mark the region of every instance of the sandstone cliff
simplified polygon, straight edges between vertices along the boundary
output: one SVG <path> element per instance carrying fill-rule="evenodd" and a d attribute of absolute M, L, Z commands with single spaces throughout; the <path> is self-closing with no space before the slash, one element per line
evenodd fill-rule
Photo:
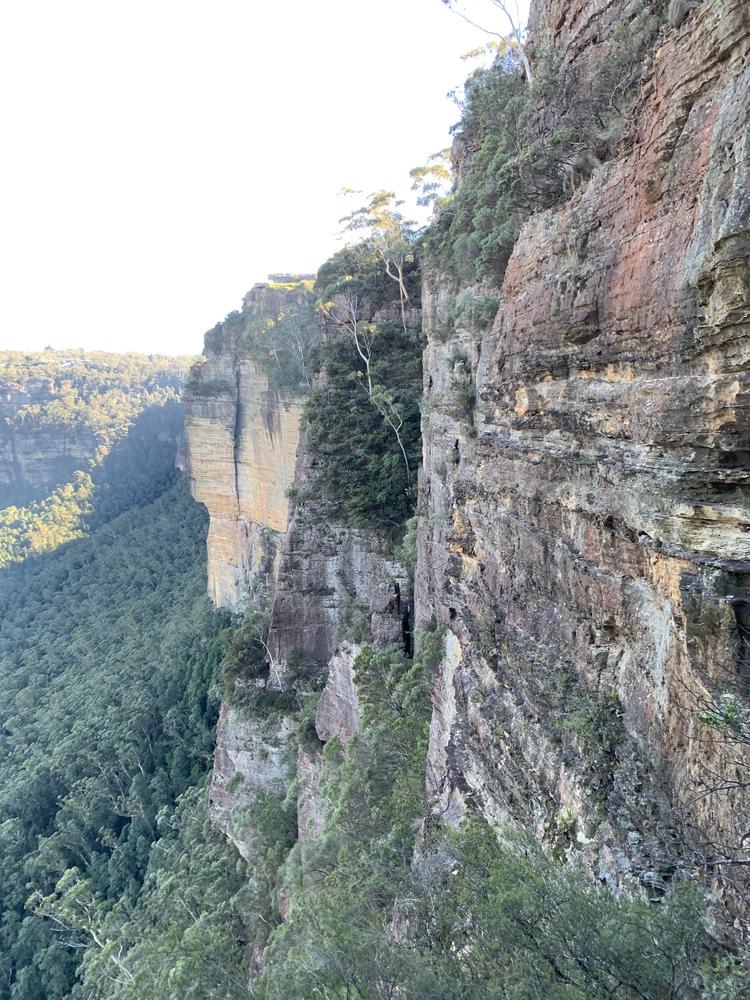
<path fill-rule="evenodd" d="M 707 861 L 734 911 L 743 907 L 744 881 L 723 860 L 744 850 L 750 802 L 739 776 L 749 760 L 699 721 L 703 707 L 726 691 L 747 696 L 750 547 L 747 489 L 750 232 L 748 117 L 750 110 L 750 10 L 742 0 L 706 0 L 678 30 L 663 28 L 616 157 L 599 165 L 564 204 L 536 213 L 523 227 L 509 262 L 495 320 L 480 332 L 454 321 L 455 282 L 432 270 L 424 291 L 425 373 L 424 463 L 416 596 L 417 624 L 437 615 L 450 629 L 446 656 L 437 682 L 428 774 L 435 814 L 455 821 L 471 802 L 496 825 L 511 818 L 588 855 L 594 870 L 612 884 L 637 882 L 660 889 L 677 868 Z M 584 90 L 591 67 L 611 49 L 615 4 L 548 1 L 534 7 L 535 40 L 558 48 L 566 76 Z M 474 389 L 472 411 L 458 419 L 452 406 L 457 368 Z"/>
<path fill-rule="evenodd" d="M 206 505 L 210 516 L 208 549 L 210 593 L 217 607 L 236 608 L 256 569 L 262 552 L 259 533 L 261 526 L 277 534 L 287 530 L 289 507 L 287 492 L 292 484 L 298 445 L 301 407 L 297 393 L 284 393 L 259 366 L 258 355 L 252 356 L 249 341 L 251 321 L 257 316 L 275 322 L 288 300 L 304 302 L 310 294 L 301 283 L 291 291 L 271 285 L 256 286 L 246 297 L 241 314 L 233 314 L 208 335 L 206 357 L 194 367 L 185 393 L 187 452 L 184 462 L 194 498 Z"/>
<path fill-rule="evenodd" d="M 96 452 L 97 442 L 94 434 L 81 429 L 72 430 L 64 426 L 40 425 L 31 420 L 19 421 L 18 415 L 31 410 L 42 410 L 56 399 L 53 381 L 47 378 L 27 379 L 22 382 L 10 379 L 3 381 L 0 377 L 0 506 L 26 503 L 30 499 L 43 496 L 54 486 L 70 480 L 75 470 L 86 468 Z"/>
<path fill-rule="evenodd" d="M 576 856 L 610 888 L 660 897 L 676 875 L 704 874 L 736 933 L 747 932 L 746 882 L 742 866 L 750 817 L 746 752 L 705 720 L 712 707 L 747 698 L 750 679 L 750 518 L 748 514 L 748 335 L 750 331 L 750 145 L 750 12 L 744 0 L 705 0 L 675 28 L 666 18 L 666 4 L 655 4 L 635 97 L 599 153 L 576 159 L 557 193 L 527 215 L 498 288 L 457 278 L 428 258 L 423 264 L 424 383 L 417 563 L 413 575 L 393 557 L 393 538 L 346 523 L 311 491 L 320 464 L 301 421 L 303 387 L 284 392 L 245 343 L 253 314 L 278 315 L 277 292 L 267 287 L 250 292 L 242 312 L 208 335 L 205 362 L 195 370 L 187 395 L 188 466 L 194 493 L 209 509 L 209 589 L 217 606 L 238 609 L 243 594 L 261 578 L 272 598 L 263 690 L 306 692 L 312 675 L 327 677 L 312 722 L 312 739 L 283 764 L 282 744 L 298 730 L 297 713 L 283 710 L 266 726 L 225 705 L 220 723 L 212 797 L 216 818 L 248 855 L 253 829 L 238 829 L 232 817 L 261 791 L 296 795 L 298 841 L 311 838 L 324 827 L 321 744 L 357 734 L 361 721 L 354 662 L 363 642 L 411 645 L 413 603 L 416 636 L 436 621 L 445 628 L 443 655 L 432 685 L 432 717 L 426 775 L 430 809 L 419 843 L 423 851 L 432 825 L 456 825 L 473 808 L 498 830 L 515 823 L 534 830 L 561 857 Z M 572 106 L 617 53 L 618 27 L 644 7 L 601 0 L 539 0 L 532 11 L 533 52 L 553 51 L 562 80 L 559 100 Z M 454 151 L 462 184 L 476 149 L 459 138 Z M 456 303 L 499 302 L 486 322 Z"/>

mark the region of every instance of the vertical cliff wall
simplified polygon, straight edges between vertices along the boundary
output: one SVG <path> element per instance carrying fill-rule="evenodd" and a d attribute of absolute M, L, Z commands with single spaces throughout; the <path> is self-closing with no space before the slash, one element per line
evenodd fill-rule
<path fill-rule="evenodd" d="M 243 308 L 207 336 L 206 359 L 194 372 L 187 394 L 188 465 L 195 495 L 210 509 L 209 588 L 217 605 L 236 610 L 250 585 L 271 595 L 265 671 L 253 679 L 271 705 L 283 694 L 296 704 L 257 717 L 228 702 L 221 712 L 212 796 L 215 817 L 247 856 L 252 856 L 252 828 L 241 815 L 262 793 L 296 794 L 298 840 L 312 838 L 324 826 L 321 744 L 357 734 L 361 722 L 354 663 L 363 642 L 410 645 L 437 622 L 445 628 L 442 661 L 432 681 L 432 716 L 426 774 L 430 808 L 419 848 L 427 850 L 431 825 L 456 825 L 475 808 L 496 828 L 518 824 L 535 831 L 560 856 L 576 856 L 607 885 L 660 897 L 676 875 L 706 874 L 736 932 L 747 930 L 746 881 L 742 865 L 748 834 L 747 752 L 705 719 L 712 706 L 746 703 L 750 689 L 750 565 L 748 369 L 750 322 L 750 8 L 741 0 L 704 0 L 670 23 L 665 3 L 650 4 L 649 42 L 629 50 L 638 86 L 599 156 L 572 148 L 562 183 L 527 215 L 498 288 L 462 280 L 428 256 L 423 266 L 423 448 L 415 578 L 392 557 L 394 539 L 347 522 L 317 487 L 328 456 L 314 454 L 311 426 L 300 432 L 301 396 L 279 388 L 255 321 L 281 316 L 278 288 L 254 289 Z M 587 102 L 623 42 L 622 25 L 642 25 L 643 4 L 598 0 L 541 0 L 534 6 L 532 52 L 557 66 L 561 107 Z M 296 739 L 299 706 L 326 677 L 309 732 L 291 764 L 283 749 Z M 463 138 L 455 147 L 461 184 L 477 148 Z M 524 128 L 545 112 L 543 99 L 532 98 Z M 357 394 L 356 371 L 338 375 Z M 314 384 L 325 389 L 325 365 Z"/>
<path fill-rule="evenodd" d="M 186 392 L 186 447 L 184 461 L 195 499 L 205 504 L 211 517 L 208 535 L 208 589 L 215 606 L 234 611 L 261 606 L 269 608 L 266 669 L 251 681 L 260 689 L 263 707 L 253 711 L 238 698 L 225 698 L 219 720 L 210 798 L 213 817 L 245 857 L 253 857 L 253 805 L 267 793 L 282 799 L 295 781 L 300 841 L 320 831 L 323 821 L 321 746 L 334 736 L 344 742 L 359 730 L 360 707 L 353 675 L 353 663 L 364 639 L 381 646 L 402 642 L 410 617 L 411 586 L 406 569 L 390 557 L 388 545 L 372 531 L 343 524 L 330 512 L 325 498 L 313 489 L 319 471 L 300 425 L 305 387 L 298 382 L 291 393 L 278 364 L 284 321 L 312 303 L 309 282 L 285 281 L 255 287 L 246 297 L 242 309 L 207 334 L 204 358 L 193 370 Z M 295 764 L 290 758 L 297 732 L 299 706 L 319 678 L 324 682 L 314 719 L 315 745 L 298 747 Z M 292 332 L 295 349 L 300 339 L 300 325 L 295 319 Z"/>
<path fill-rule="evenodd" d="M 273 380 L 272 369 L 262 367 L 264 355 L 252 347 L 251 324 L 254 317 L 272 324 L 288 304 L 310 299 L 308 289 L 296 286 L 293 291 L 262 284 L 247 295 L 242 312 L 231 316 L 207 335 L 205 356 L 194 368 L 185 391 L 187 448 L 185 462 L 194 498 L 205 505 L 210 515 L 208 546 L 208 590 L 217 607 L 236 609 L 263 556 L 261 528 L 281 535 L 286 531 L 289 513 L 288 490 L 292 484 L 299 440 L 301 407 L 298 391 L 286 392 Z"/>
<path fill-rule="evenodd" d="M 228 354 L 211 356 L 194 372 L 186 393 L 188 440 L 187 464 L 193 496 L 210 511 L 208 589 L 217 607 L 236 608 L 261 556 L 258 533 L 261 526 L 281 534 L 287 528 L 289 503 L 286 492 L 292 483 L 299 436 L 300 406 L 297 401 L 283 401 L 253 361 Z"/>
<path fill-rule="evenodd" d="M 725 692 L 747 696 L 750 589 L 748 370 L 750 339 L 750 7 L 742 0 L 705 0 L 677 30 L 664 24 L 616 157 L 596 167 L 563 204 L 538 212 L 524 225 L 505 274 L 497 317 L 481 332 L 455 320 L 455 296 L 466 290 L 434 270 L 426 275 L 424 295 L 425 369 L 424 459 L 416 598 L 417 622 L 436 616 L 449 628 L 446 654 L 435 689 L 428 779 L 435 813 L 454 822 L 472 802 L 491 822 L 522 821 L 567 849 L 581 850 L 604 880 L 663 887 L 677 867 L 708 859 L 709 867 L 746 845 L 750 799 L 737 780 L 746 756 L 699 721 L 703 704 Z M 536 44 L 556 46 L 567 84 L 585 90 L 592 66 L 613 50 L 614 3 L 540 0 L 532 16 Z M 742 878 L 721 864 L 711 869 L 741 905 Z M 456 380 L 471 385 L 472 412 L 456 416 Z"/>

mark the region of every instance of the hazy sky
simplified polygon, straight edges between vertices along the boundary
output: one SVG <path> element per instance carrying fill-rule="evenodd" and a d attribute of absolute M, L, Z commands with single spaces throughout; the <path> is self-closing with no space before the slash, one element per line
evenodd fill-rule
<path fill-rule="evenodd" d="M 460 55 L 487 39 L 433 0 L 279 0 L 263 3 L 252 0 L 10 0 L 0 6 L 0 134 L 3 152 L 0 161 L 0 347 L 38 349 L 44 346 L 183 353 L 200 352 L 203 332 L 239 305 L 245 290 L 272 271 L 313 271 L 336 246 L 337 221 L 347 208 L 337 193 L 342 187 L 409 190 L 408 171 L 445 145 L 458 111 L 445 95 L 468 74 Z"/>

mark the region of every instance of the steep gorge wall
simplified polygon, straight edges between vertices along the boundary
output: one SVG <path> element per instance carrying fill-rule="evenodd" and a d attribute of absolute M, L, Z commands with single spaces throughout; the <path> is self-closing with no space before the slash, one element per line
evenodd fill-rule
<path fill-rule="evenodd" d="M 53 487 L 69 480 L 75 470 L 85 468 L 96 453 L 97 443 L 95 436 L 80 430 L 72 431 L 62 426 L 38 426 L 32 421 L 19 425 L 16 416 L 26 408 L 45 408 L 57 397 L 51 378 L 27 379 L 23 384 L 0 380 L 0 505 L 26 503 L 31 496 L 41 496 Z"/>
<path fill-rule="evenodd" d="M 289 513 L 288 491 L 293 481 L 300 432 L 301 400 L 280 392 L 243 345 L 244 325 L 227 321 L 208 334 L 204 358 L 194 368 L 185 391 L 187 448 L 184 462 L 194 498 L 205 505 L 210 515 L 208 543 L 208 590 L 216 606 L 236 610 L 264 556 L 262 528 L 281 536 L 286 531 Z M 280 293 L 260 285 L 246 296 L 245 309 L 257 306 L 270 316 L 282 309 Z"/>
<path fill-rule="evenodd" d="M 750 287 L 750 7 L 742 0 L 706 0 L 678 30 L 664 28 L 644 86 L 640 89 L 619 157 L 601 165 L 564 205 L 534 214 L 521 231 L 505 275 L 499 310 L 491 328 L 479 333 L 454 321 L 455 284 L 436 272 L 427 273 L 424 292 L 425 368 L 424 461 L 416 597 L 417 625 L 435 616 L 449 628 L 446 656 L 436 683 L 428 778 L 435 814 L 454 822 L 472 802 L 491 822 L 522 821 L 566 849 L 579 849 L 608 882 L 663 887 L 677 867 L 719 860 L 746 846 L 750 799 L 742 787 L 716 788 L 737 781 L 742 756 L 698 720 L 711 691 L 749 692 L 750 516 L 748 512 Z M 568 79 L 581 77 L 611 43 L 615 5 L 603 0 L 540 0 L 532 15 L 536 39 L 560 46 Z M 458 418 L 452 401 L 457 377 L 477 390 L 471 416 Z M 717 868 L 727 877 L 722 887 L 740 906 L 743 889 L 735 870 Z"/>
<path fill-rule="evenodd" d="M 750 516 L 748 512 L 748 335 L 750 331 L 750 12 L 743 0 L 705 0 L 678 29 L 664 25 L 626 123 L 619 151 L 557 205 L 531 215 L 515 245 L 501 289 L 468 288 L 425 264 L 422 296 L 425 348 L 418 552 L 414 584 L 415 634 L 436 620 L 445 626 L 445 655 L 434 681 L 427 777 L 431 822 L 457 823 L 475 807 L 498 829 L 508 822 L 527 825 L 562 854 L 581 856 L 595 876 L 610 885 L 660 894 L 676 873 L 708 872 L 738 931 L 747 930 L 744 871 L 721 864 L 747 848 L 750 800 L 741 782 L 747 756 L 699 719 L 708 702 L 729 692 L 746 698 L 750 689 Z M 247 588 L 260 582 L 272 595 L 267 690 L 282 690 L 299 661 L 328 671 L 313 725 L 321 742 L 357 733 L 360 708 L 352 669 L 363 635 L 377 645 L 411 640 L 412 581 L 374 532 L 341 525 L 310 491 L 317 465 L 300 425 L 300 401 L 278 393 L 242 345 L 239 327 L 230 323 L 209 334 L 205 362 L 195 372 L 187 393 L 188 466 L 195 496 L 210 509 L 209 588 L 216 605 L 236 610 Z M 315 835 L 323 824 L 321 748 L 300 745 L 294 769 L 283 752 L 298 726 L 294 711 L 259 720 L 225 703 L 219 726 L 212 794 L 214 817 L 248 856 L 253 832 L 235 819 L 262 792 L 287 793 L 295 776 L 299 840 Z M 539 0 L 531 14 L 536 46 L 555 45 L 571 100 L 602 59 L 613 56 L 622 9 L 608 0 Z M 456 317 L 459 295 L 500 294 L 498 314 L 485 330 Z"/>
<path fill-rule="evenodd" d="M 186 451 L 184 463 L 195 499 L 205 504 L 210 516 L 208 539 L 208 592 L 216 606 L 237 612 L 264 593 L 271 609 L 267 642 L 269 672 L 257 682 L 269 693 L 291 690 L 296 683 L 300 697 L 310 692 L 288 676 L 299 666 L 327 677 L 313 722 L 320 746 L 299 746 L 295 763 L 289 759 L 298 726 L 297 710 L 250 711 L 224 700 L 219 719 L 210 797 L 213 818 L 246 858 L 253 855 L 253 828 L 247 811 L 266 792 L 282 798 L 296 782 L 299 840 L 305 840 L 321 830 L 324 819 L 321 746 L 334 736 L 344 742 L 359 731 L 360 708 L 352 666 L 364 638 L 380 646 L 401 642 L 411 614 L 410 582 L 406 569 L 390 557 L 385 544 L 373 532 L 340 524 L 310 488 L 318 475 L 300 423 L 304 398 L 279 392 L 260 368 L 257 354 L 247 348 L 246 323 L 230 318 L 207 335 L 203 362 L 195 367 L 186 390 Z M 243 314 L 257 308 L 263 318 L 280 314 L 284 293 L 259 285 L 246 296 Z"/>

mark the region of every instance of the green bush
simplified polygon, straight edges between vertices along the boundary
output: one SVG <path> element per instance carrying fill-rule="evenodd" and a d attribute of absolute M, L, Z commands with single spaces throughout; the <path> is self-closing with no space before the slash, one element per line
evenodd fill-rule
<path fill-rule="evenodd" d="M 473 415 L 476 402 L 476 388 L 470 376 L 457 377 L 453 376 L 451 380 L 452 403 L 450 409 L 451 413 L 456 419 L 467 422 L 471 427 L 473 424 Z"/>
<path fill-rule="evenodd" d="M 331 338 L 321 351 L 323 381 L 310 395 L 305 414 L 310 428 L 309 448 L 316 457 L 318 473 L 313 492 L 325 505 L 331 516 L 355 527 L 370 526 L 390 534 L 398 533 L 415 509 L 414 478 L 408 483 L 402 456 L 393 433 L 367 398 L 366 390 L 358 383 L 361 363 L 353 343 L 343 334 Z M 384 322 L 378 325 L 373 354 L 372 373 L 375 383 L 388 386 L 404 419 L 401 435 L 413 470 L 417 469 L 421 455 L 419 398 L 421 394 L 421 345 L 416 330 L 405 334 L 398 322 Z"/>
<path fill-rule="evenodd" d="M 527 86 L 514 60 L 506 57 L 497 59 L 491 68 L 476 71 L 466 83 L 460 128 L 461 144 L 459 155 L 467 157 L 467 166 L 455 195 L 444 207 L 426 233 L 426 251 L 428 258 L 437 264 L 443 272 L 466 284 L 483 281 L 494 287 L 499 287 L 521 224 L 523 209 L 521 202 L 516 154 L 524 146 L 523 121 L 530 98 Z"/>
<path fill-rule="evenodd" d="M 269 616 L 267 612 L 251 606 L 241 614 L 237 615 L 229 626 L 223 630 L 221 635 L 223 651 L 221 670 L 221 681 L 224 697 L 233 704 L 240 704 L 252 702 L 256 699 L 258 688 L 255 682 L 260 678 L 265 678 L 269 671 L 265 643 L 269 626 Z"/>
<path fill-rule="evenodd" d="M 501 301 L 498 297 L 481 294 L 467 288 L 457 297 L 453 313 L 454 320 L 476 332 L 483 332 L 491 325 L 497 313 Z"/>
<path fill-rule="evenodd" d="M 416 567 L 419 521 L 418 516 L 415 514 L 406 521 L 403 535 L 401 541 L 396 547 L 394 551 L 394 558 L 405 567 L 412 576 Z"/>

